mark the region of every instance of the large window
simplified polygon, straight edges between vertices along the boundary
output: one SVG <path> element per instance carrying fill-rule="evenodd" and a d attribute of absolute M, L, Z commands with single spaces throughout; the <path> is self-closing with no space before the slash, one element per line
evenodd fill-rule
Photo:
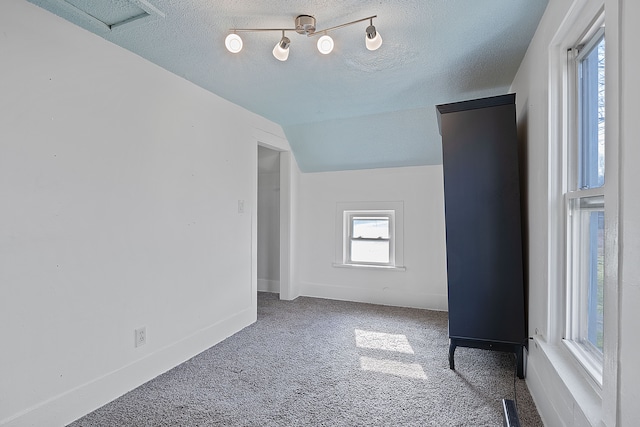
<path fill-rule="evenodd" d="M 598 28 L 569 53 L 569 108 L 570 134 L 567 142 L 566 191 L 564 195 L 566 210 L 566 246 L 567 303 L 566 342 L 578 359 L 598 382 L 602 383 L 602 367 L 604 343 L 604 269 L 605 261 L 604 240 L 605 200 L 604 196 L 605 182 L 605 45 L 604 28 Z"/>

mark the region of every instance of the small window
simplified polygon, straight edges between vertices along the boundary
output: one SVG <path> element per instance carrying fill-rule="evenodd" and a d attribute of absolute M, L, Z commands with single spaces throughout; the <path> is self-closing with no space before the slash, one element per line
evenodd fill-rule
<path fill-rule="evenodd" d="M 382 269 L 391 271 L 406 271 L 404 264 L 404 205 L 402 201 L 363 201 L 358 202 L 340 202 L 336 203 L 335 230 L 335 255 L 333 267 L 344 268 L 361 268 Z"/>
<path fill-rule="evenodd" d="M 394 238 L 394 211 L 345 211 L 345 254 L 344 264 L 382 265 L 387 266 L 395 264 Z"/>

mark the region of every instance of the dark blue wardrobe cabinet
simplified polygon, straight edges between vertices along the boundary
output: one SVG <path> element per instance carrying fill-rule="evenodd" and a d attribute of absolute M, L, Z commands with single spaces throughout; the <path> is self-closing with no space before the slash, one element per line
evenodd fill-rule
<path fill-rule="evenodd" d="M 454 369 L 454 353 L 457 346 L 512 352 L 517 356 L 517 373 L 520 378 L 525 378 L 524 349 L 526 345 L 525 312 L 520 192 L 518 164 L 518 150 L 515 108 L 515 94 L 441 105 L 437 106 L 438 121 L 442 137 L 448 286 L 449 332 L 450 341 L 449 356 L 450 369 Z"/>

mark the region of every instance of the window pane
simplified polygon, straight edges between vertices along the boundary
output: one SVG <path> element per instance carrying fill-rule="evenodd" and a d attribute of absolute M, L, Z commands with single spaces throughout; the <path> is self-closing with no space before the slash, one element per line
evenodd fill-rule
<path fill-rule="evenodd" d="M 600 41 L 584 56 L 579 65 L 580 73 L 580 106 L 579 183 L 579 188 L 595 188 L 600 187 L 604 184 L 605 128 L 605 40 L 603 36 Z"/>
<path fill-rule="evenodd" d="M 389 239 L 389 217 L 354 217 L 352 224 L 352 237 L 369 238 L 380 238 Z"/>
<path fill-rule="evenodd" d="M 574 272 L 572 277 L 578 313 L 577 324 L 574 329 L 575 333 L 574 339 L 578 341 L 589 345 L 599 353 L 603 352 L 603 300 L 604 278 L 604 200 L 603 196 L 594 196 L 574 199 L 571 203 L 570 210 L 572 236 L 570 261 Z"/>
<path fill-rule="evenodd" d="M 369 240 L 351 240 L 351 247 L 350 260 L 353 262 L 382 263 L 390 263 L 390 255 L 389 251 L 390 243 L 388 240 L 373 241 Z"/>
<path fill-rule="evenodd" d="M 604 211 L 590 213 L 589 223 L 590 225 L 590 244 L 589 265 L 590 271 L 588 300 L 587 333 L 588 339 L 601 353 L 603 350 L 603 301 L 604 279 Z"/>

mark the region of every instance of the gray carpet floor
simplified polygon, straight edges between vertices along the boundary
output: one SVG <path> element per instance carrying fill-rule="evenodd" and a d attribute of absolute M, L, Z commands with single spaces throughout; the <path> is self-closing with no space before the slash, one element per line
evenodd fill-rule
<path fill-rule="evenodd" d="M 448 364 L 447 313 L 441 312 L 299 297 L 296 301 L 280 301 L 275 294 L 260 293 L 258 297 L 258 321 L 224 341 L 73 423 L 70 426 L 283 426 L 502 426 L 501 398 L 517 399 L 520 421 L 523 426 L 543 426 L 524 381 L 514 377 L 515 359 L 511 354 L 459 347 L 456 351 L 456 371 L 450 370 Z"/>

